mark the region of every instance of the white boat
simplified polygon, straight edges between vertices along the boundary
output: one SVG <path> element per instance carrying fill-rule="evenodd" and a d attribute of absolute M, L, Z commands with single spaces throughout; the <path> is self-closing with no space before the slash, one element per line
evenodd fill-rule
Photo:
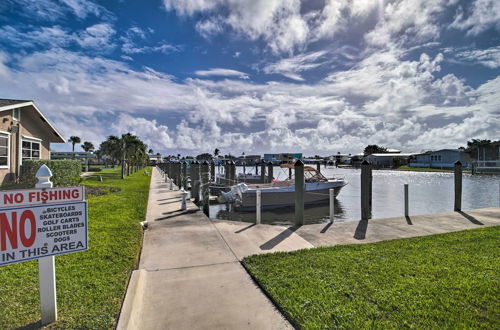
<path fill-rule="evenodd" d="M 256 205 L 256 194 L 257 190 L 261 190 L 261 202 L 262 208 L 270 209 L 295 205 L 295 183 L 294 179 L 288 179 L 283 181 L 274 181 L 270 183 L 260 184 L 247 184 L 241 183 L 231 187 L 230 191 L 219 196 L 219 203 L 233 203 L 238 210 L 254 210 Z M 328 202 L 329 198 L 329 190 L 334 188 L 334 195 L 337 196 L 341 190 L 347 183 L 343 178 L 336 178 L 328 179 L 314 168 L 309 166 L 304 166 L 304 172 L 305 182 L 304 205 L 315 204 Z M 293 165 L 284 164 L 280 167 L 287 168 L 293 168 Z"/>

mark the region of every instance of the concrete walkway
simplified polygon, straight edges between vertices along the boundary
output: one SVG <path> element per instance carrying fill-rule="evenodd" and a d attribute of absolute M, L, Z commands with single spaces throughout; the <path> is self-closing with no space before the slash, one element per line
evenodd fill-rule
<path fill-rule="evenodd" d="M 179 191 L 170 191 L 158 171 L 153 169 L 152 179 L 146 218 L 149 224 L 145 234 L 139 269 L 133 272 L 119 320 L 117 329 L 287 329 L 292 327 L 281 315 L 253 282 L 238 261 L 247 256 L 256 254 L 342 244 L 355 244 L 444 233 L 469 229 L 500 225 L 500 208 L 494 208 L 429 215 L 307 225 L 299 227 L 291 226 L 257 225 L 245 222 L 210 220 L 190 202 L 186 211 L 180 211 L 181 196 Z"/>
<path fill-rule="evenodd" d="M 211 221 L 191 203 L 185 212 L 180 211 L 180 191 L 170 191 L 155 168 L 153 172 L 146 219 L 149 227 L 145 232 L 139 267 L 132 275 L 118 323 L 117 329 L 288 329 L 292 328 L 262 292 L 254 283 Z"/>

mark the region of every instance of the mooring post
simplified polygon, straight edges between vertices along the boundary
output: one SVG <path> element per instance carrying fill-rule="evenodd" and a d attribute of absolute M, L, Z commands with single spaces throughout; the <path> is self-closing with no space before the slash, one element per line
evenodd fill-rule
<path fill-rule="evenodd" d="M 371 185 L 372 176 L 371 174 L 372 170 L 371 166 L 365 159 L 361 165 L 361 220 L 367 220 L 371 218 L 371 193 L 372 183 Z"/>
<path fill-rule="evenodd" d="M 258 189 L 256 191 L 256 224 L 260 224 L 261 222 L 261 207 L 262 209 L 261 200 L 261 191 L 262 190 Z"/>
<path fill-rule="evenodd" d="M 182 184 L 181 178 L 182 176 L 182 170 L 181 163 L 179 162 L 177 163 L 176 164 L 176 178 L 177 182 L 176 183 L 179 189 L 181 189 L 180 188 Z"/>
<path fill-rule="evenodd" d="M 195 161 L 191 162 L 194 170 L 194 176 L 191 178 L 192 182 L 191 180 L 192 187 L 191 194 L 194 199 L 195 203 L 198 204 L 200 200 L 199 191 L 200 184 L 199 179 L 200 173 L 199 162 L 195 160 Z"/>
<path fill-rule="evenodd" d="M 209 165 L 208 161 L 205 160 L 201 165 L 201 191 L 203 206 L 203 211 L 206 216 L 209 217 L 209 187 L 208 189 L 209 183 L 209 176 L 210 174 L 209 169 Z"/>
<path fill-rule="evenodd" d="M 55 322 L 57 319 L 57 300 L 56 291 L 55 268 L 55 261 L 54 256 L 46 256 L 38 259 L 39 279 L 39 290 L 41 309 L 41 324 L 46 325 Z M 35 176 L 38 180 L 34 188 L 52 188 L 53 184 L 50 180 L 52 172 L 45 164 L 40 167 Z"/>
<path fill-rule="evenodd" d="M 230 176 L 231 176 L 230 172 L 230 168 L 229 167 L 230 161 L 225 161 L 224 165 L 224 169 L 225 185 L 229 187 L 230 185 L 231 187 L 231 180 Z"/>
<path fill-rule="evenodd" d="M 216 181 L 215 172 L 215 162 L 212 160 L 210 163 L 210 180 L 211 182 L 215 182 Z"/>
<path fill-rule="evenodd" d="M 409 185 L 408 184 L 404 184 L 404 211 L 405 217 L 408 217 L 409 215 L 409 193 L 408 189 Z"/>
<path fill-rule="evenodd" d="M 182 190 L 181 196 L 182 196 L 181 210 L 186 210 L 187 208 L 187 200 L 188 192 L 183 189 Z"/>
<path fill-rule="evenodd" d="M 193 198 L 194 188 L 195 174 L 195 170 L 194 161 L 191 161 L 189 165 L 189 171 L 190 173 L 189 178 L 191 183 L 190 186 L 191 184 L 190 190 L 191 188 L 191 198 Z"/>
<path fill-rule="evenodd" d="M 462 165 L 460 161 L 456 161 L 454 164 L 454 178 L 455 194 L 454 211 L 461 211 L 462 189 Z"/>
<path fill-rule="evenodd" d="M 274 163 L 270 162 L 269 161 L 267 170 L 268 172 L 268 181 L 270 184 L 273 180 L 273 164 Z"/>
<path fill-rule="evenodd" d="M 289 176 L 288 176 L 291 181 L 292 175 L 292 169 L 290 166 L 289 171 Z"/>
<path fill-rule="evenodd" d="M 182 187 L 183 185 L 184 190 L 187 190 L 187 179 L 188 175 L 187 168 L 187 163 L 185 160 L 182 164 L 183 180 Z"/>
<path fill-rule="evenodd" d="M 299 159 L 294 163 L 295 179 L 295 225 L 304 225 L 304 188 L 305 184 L 304 177 L 304 163 Z"/>
<path fill-rule="evenodd" d="M 260 181 L 261 183 L 265 183 L 266 165 L 264 161 L 261 164 L 261 172 Z"/>
<path fill-rule="evenodd" d="M 236 166 L 234 161 L 230 161 L 229 165 L 230 179 L 230 186 L 236 185 L 237 184 L 236 179 Z"/>
<path fill-rule="evenodd" d="M 334 215 L 335 211 L 334 198 L 335 197 L 334 193 L 334 189 L 329 189 L 329 194 L 330 212 L 330 222 L 334 222 Z"/>
<path fill-rule="evenodd" d="M 318 161 L 317 160 L 316 167 L 317 171 L 320 172 L 321 168 L 321 163 Z"/>
<path fill-rule="evenodd" d="M 255 175 L 259 175 L 258 170 L 258 164 L 256 160 L 255 165 Z"/>

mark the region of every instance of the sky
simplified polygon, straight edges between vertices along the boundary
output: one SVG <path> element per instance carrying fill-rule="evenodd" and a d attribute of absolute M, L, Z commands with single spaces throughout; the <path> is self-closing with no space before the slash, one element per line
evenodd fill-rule
<path fill-rule="evenodd" d="M 458 148 L 473 138 L 500 139 L 500 1 L 496 0 L 226 0 L 0 0 L 0 98 L 33 100 L 66 138 L 76 135 L 97 145 L 108 136 L 130 132 L 139 136 L 155 153 L 191 155 L 220 149 L 222 154 L 234 155 L 277 152 L 302 152 L 307 155 L 361 152 L 370 143 L 411 153 L 426 149 Z M 53 150 L 71 150 L 71 144 L 52 144 Z"/>

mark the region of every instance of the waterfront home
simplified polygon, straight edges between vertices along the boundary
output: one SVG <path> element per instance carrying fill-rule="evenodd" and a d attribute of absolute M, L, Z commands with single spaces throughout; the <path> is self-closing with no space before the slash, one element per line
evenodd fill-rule
<path fill-rule="evenodd" d="M 35 159 L 50 159 L 50 143 L 64 143 L 67 141 L 48 120 L 38 108 L 33 101 L 29 100 L 0 99 L 0 184 L 5 184 L 14 182 L 18 179 L 20 172 L 20 168 L 24 160 Z"/>
<path fill-rule="evenodd" d="M 416 154 L 411 160 L 409 164 L 410 167 L 418 167 L 441 168 L 453 168 L 456 161 L 460 161 L 464 168 L 471 168 L 471 161 L 469 156 L 464 150 L 458 149 L 440 149 L 442 150 L 428 151 L 420 154 Z"/>
<path fill-rule="evenodd" d="M 148 155 L 149 159 L 149 164 L 154 165 L 162 162 L 162 155 L 159 153 L 155 154 L 150 154 Z"/>
<path fill-rule="evenodd" d="M 271 162 L 275 164 L 288 163 L 289 163 L 297 159 L 302 159 L 303 158 L 302 153 L 279 153 L 277 154 L 264 154 L 264 158 L 263 158 L 265 162 Z"/>
<path fill-rule="evenodd" d="M 369 163 L 375 167 L 382 168 L 392 167 L 396 167 L 402 165 L 407 165 L 411 156 L 412 158 L 416 153 L 403 153 L 397 152 L 399 153 L 379 153 L 371 154 L 363 158 Z"/>
<path fill-rule="evenodd" d="M 261 156 L 259 155 L 246 155 L 242 156 L 239 156 L 237 160 L 235 161 L 236 165 L 244 165 L 242 164 L 249 165 L 254 165 L 261 162 Z"/>

